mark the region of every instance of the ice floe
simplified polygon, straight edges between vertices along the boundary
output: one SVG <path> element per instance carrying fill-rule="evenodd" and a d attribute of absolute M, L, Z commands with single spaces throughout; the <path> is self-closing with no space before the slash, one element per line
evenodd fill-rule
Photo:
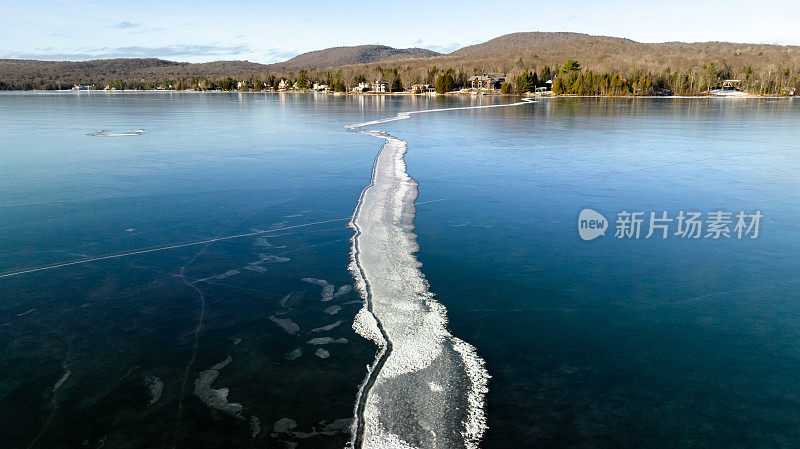
<path fill-rule="evenodd" d="M 242 268 L 244 269 L 260 273 L 264 273 L 268 271 L 268 269 L 259 265 L 252 263 L 247 265 L 246 266 Z"/>
<path fill-rule="evenodd" d="M 301 357 L 302 355 L 302 350 L 301 348 L 297 348 L 287 353 L 284 357 L 288 360 L 295 360 Z"/>
<path fill-rule="evenodd" d="M 325 359 L 329 358 L 330 357 L 330 353 L 326 350 L 322 348 L 318 348 L 315 352 L 315 355 L 320 358 Z"/>
<path fill-rule="evenodd" d="M 233 359 L 229 356 L 224 361 L 217 364 L 205 371 L 201 372 L 195 382 L 194 394 L 204 403 L 210 407 L 233 416 L 239 417 L 243 406 L 239 403 L 230 403 L 227 398 L 229 392 L 229 388 L 214 389 L 210 387 L 219 375 L 221 370 L 227 366 Z"/>
<path fill-rule="evenodd" d="M 162 395 L 164 384 L 162 380 L 158 377 L 152 376 L 145 376 L 144 381 L 145 385 L 148 387 L 150 394 L 151 399 L 150 400 L 149 405 L 153 405 L 157 403 L 160 399 Z"/>
<path fill-rule="evenodd" d="M 342 320 L 337 320 L 337 321 L 331 324 L 316 328 L 313 329 L 309 332 L 314 333 L 328 331 L 329 331 L 337 327 L 342 324 Z"/>
<path fill-rule="evenodd" d="M 349 341 L 345 338 L 341 338 L 335 339 L 331 337 L 317 337 L 319 338 L 314 338 L 307 341 L 306 343 L 310 345 L 320 345 L 335 344 L 333 343 L 340 344 L 345 344 Z"/>
<path fill-rule="evenodd" d="M 284 308 L 286 308 L 287 301 L 291 298 L 294 292 L 286 295 L 279 301 L 279 305 Z"/>
<path fill-rule="evenodd" d="M 235 276 L 241 273 L 237 270 L 229 270 L 224 273 L 217 276 L 216 275 L 216 279 L 223 279 L 229 277 Z"/>
<path fill-rule="evenodd" d="M 260 434 L 261 430 L 261 426 L 260 419 L 256 416 L 252 416 L 250 422 L 251 438 L 254 439 Z"/>
<path fill-rule="evenodd" d="M 352 290 L 352 286 L 350 285 L 344 285 L 340 287 L 339 288 L 334 295 L 334 298 L 338 298 L 348 293 Z"/>
<path fill-rule="evenodd" d="M 286 332 L 290 334 L 295 334 L 300 330 L 299 326 L 290 319 L 288 318 L 278 318 L 273 315 L 268 318 Z"/>
<path fill-rule="evenodd" d="M 322 287 L 322 291 L 321 295 L 322 297 L 322 301 L 325 302 L 332 300 L 334 297 L 334 290 L 335 286 L 329 283 L 325 280 L 321 279 L 307 277 L 300 280 L 312 284 L 318 285 Z"/>
<path fill-rule="evenodd" d="M 344 418 L 331 421 L 321 421 L 314 426 L 312 431 L 308 432 L 297 431 L 298 424 L 295 420 L 288 418 L 282 418 L 274 423 L 271 437 L 288 436 L 294 438 L 301 439 L 310 438 L 321 435 L 334 435 L 340 433 L 348 433 L 352 423 L 352 419 Z"/>
<path fill-rule="evenodd" d="M 287 262 L 291 260 L 290 258 L 286 257 L 268 254 L 260 254 L 259 256 L 261 260 L 259 262 L 281 263 Z"/>
<path fill-rule="evenodd" d="M 52 389 L 53 392 L 56 392 L 66 381 L 70 376 L 71 374 L 71 370 L 69 369 L 65 369 L 65 371 L 61 377 L 57 380 Z"/>
<path fill-rule="evenodd" d="M 337 313 L 341 310 L 341 306 L 337 305 L 335 305 L 327 308 L 323 311 L 324 313 L 329 315 L 333 315 Z"/>
<path fill-rule="evenodd" d="M 295 420 L 288 418 L 282 418 L 274 423 L 273 428 L 273 433 L 276 434 L 287 433 L 297 427 L 297 423 Z"/>

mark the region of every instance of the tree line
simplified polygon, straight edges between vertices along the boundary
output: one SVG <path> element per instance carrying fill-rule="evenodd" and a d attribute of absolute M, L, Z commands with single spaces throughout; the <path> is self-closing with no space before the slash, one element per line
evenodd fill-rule
<path fill-rule="evenodd" d="M 775 65 L 759 68 L 750 64 L 734 67 L 731 63 L 710 61 L 695 67 L 677 68 L 665 67 L 657 71 L 640 69 L 603 71 L 584 67 L 578 61 L 571 59 L 555 65 L 528 64 L 520 58 L 510 67 L 482 67 L 450 67 L 441 69 L 435 66 L 385 67 L 379 64 L 367 64 L 331 69 L 312 69 L 295 72 L 255 73 L 218 77 L 196 76 L 180 76 L 158 79 L 100 76 L 92 76 L 61 78 L 57 73 L 39 77 L 14 76 L 0 78 L 0 90 L 50 90 L 69 89 L 75 84 L 93 84 L 99 89 L 105 88 L 121 90 L 169 89 L 173 90 L 274 91 L 281 89 L 310 89 L 315 84 L 325 84 L 333 92 L 347 92 L 361 83 L 381 80 L 389 84 L 389 91 L 400 92 L 416 84 L 428 84 L 441 94 L 470 86 L 468 80 L 472 75 L 486 73 L 502 73 L 506 76 L 500 92 L 510 94 L 532 92 L 541 87 L 550 86 L 556 95 L 697 95 L 719 86 L 724 79 L 740 79 L 742 89 L 751 93 L 765 95 L 792 95 L 800 90 L 800 71 L 795 67 Z"/>

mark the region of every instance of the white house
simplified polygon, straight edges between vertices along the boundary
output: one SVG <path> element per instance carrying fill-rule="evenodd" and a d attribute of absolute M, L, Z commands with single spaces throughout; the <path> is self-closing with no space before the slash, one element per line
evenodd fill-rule
<path fill-rule="evenodd" d="M 373 91 L 376 92 L 390 92 L 389 83 L 381 79 L 380 80 L 376 80 L 373 84 Z"/>
<path fill-rule="evenodd" d="M 352 91 L 355 92 L 367 92 L 371 90 L 371 84 L 366 82 L 362 82 L 358 84 L 358 86 L 353 88 Z"/>

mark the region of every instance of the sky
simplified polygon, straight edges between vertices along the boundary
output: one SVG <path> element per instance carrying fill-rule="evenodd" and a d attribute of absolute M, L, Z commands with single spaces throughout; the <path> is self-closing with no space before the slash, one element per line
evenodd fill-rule
<path fill-rule="evenodd" d="M 404 0 L 400 2 L 332 1 L 274 2 L 243 0 L 214 1 L 192 0 L 114 2 L 45 0 L 23 2 L 3 0 L 0 4 L 0 58 L 59 60 L 79 60 L 126 57 L 157 57 L 176 61 L 201 62 L 220 60 L 246 60 L 263 63 L 282 61 L 303 52 L 337 46 L 379 44 L 400 48 L 418 47 L 447 52 L 512 32 L 527 31 L 570 31 L 629 38 L 641 42 L 683 41 L 687 42 L 716 41 L 800 45 L 800 3 L 796 0 L 729 1 L 675 0 L 668 2 L 613 0 L 573 0 L 509 2 Z"/>

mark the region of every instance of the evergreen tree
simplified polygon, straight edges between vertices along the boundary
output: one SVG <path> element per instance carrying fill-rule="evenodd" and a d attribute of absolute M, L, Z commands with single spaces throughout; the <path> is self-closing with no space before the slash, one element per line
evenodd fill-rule
<path fill-rule="evenodd" d="M 438 76 L 435 84 L 436 86 L 436 91 L 441 94 L 452 91 L 455 87 L 455 83 L 452 75 L 448 72 L 445 73 Z"/>
<path fill-rule="evenodd" d="M 299 88 L 301 89 L 305 89 L 308 87 L 309 81 L 306 70 L 300 70 L 297 81 L 296 82 Z"/>
<path fill-rule="evenodd" d="M 404 90 L 402 83 L 399 77 L 395 78 L 391 84 L 390 89 L 391 92 L 403 92 Z"/>

